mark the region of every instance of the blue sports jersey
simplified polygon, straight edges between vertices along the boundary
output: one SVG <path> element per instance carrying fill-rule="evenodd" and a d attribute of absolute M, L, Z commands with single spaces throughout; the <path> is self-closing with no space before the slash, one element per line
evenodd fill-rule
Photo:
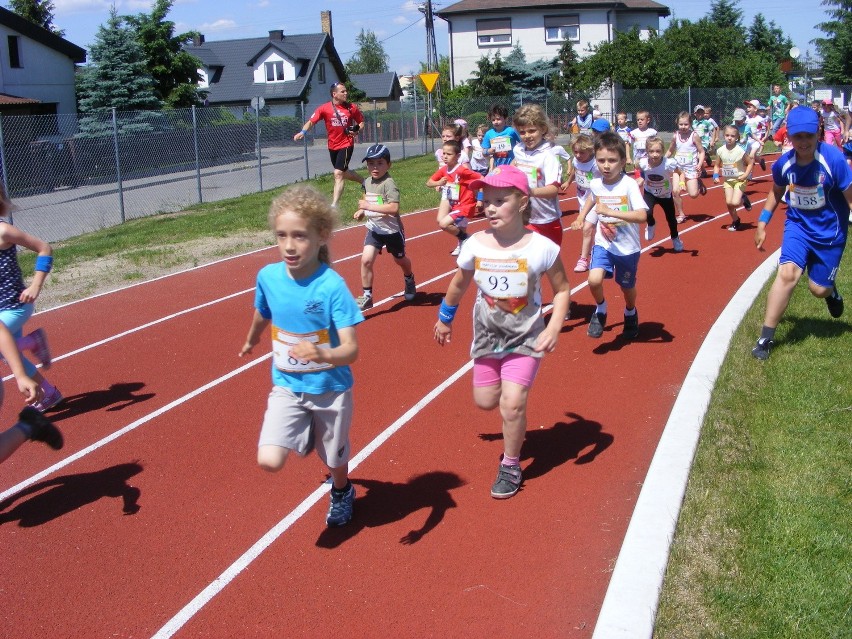
<path fill-rule="evenodd" d="M 784 199 L 788 206 L 787 224 L 797 224 L 807 231 L 814 241 L 826 245 L 842 245 L 846 243 L 849 221 L 849 206 L 843 193 L 852 183 L 852 174 L 841 152 L 832 145 L 820 142 L 817 146 L 814 160 L 806 166 L 799 166 L 796 162 L 795 148 L 784 154 L 773 164 L 772 173 L 775 185 L 787 188 Z"/>
<path fill-rule="evenodd" d="M 494 152 L 493 157 L 495 166 L 510 164 L 514 158 L 513 148 L 522 141 L 516 131 L 510 126 L 506 126 L 502 131 L 498 132 L 492 128 L 487 131 L 484 135 L 482 143 L 482 148 L 487 150 L 494 147 Z"/>
<path fill-rule="evenodd" d="M 315 273 L 303 280 L 293 280 L 289 275 L 285 264 L 280 262 L 261 268 L 257 278 L 255 307 L 262 317 L 272 321 L 273 350 L 282 353 L 273 357 L 272 380 L 274 385 L 288 388 L 294 392 L 318 394 L 330 391 L 342 392 L 352 387 L 353 378 L 349 365 L 311 370 L 312 364 L 286 357 L 287 344 L 308 339 L 331 348 L 340 345 L 337 329 L 354 326 L 364 319 L 343 279 L 326 264 L 321 264 Z"/>

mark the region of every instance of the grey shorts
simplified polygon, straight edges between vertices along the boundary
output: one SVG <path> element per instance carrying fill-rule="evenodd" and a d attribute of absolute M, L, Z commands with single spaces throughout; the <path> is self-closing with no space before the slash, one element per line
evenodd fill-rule
<path fill-rule="evenodd" d="M 273 445 L 293 450 L 300 455 L 307 455 L 315 447 L 319 456 L 329 468 L 336 468 L 348 463 L 350 456 L 349 434 L 353 409 L 352 391 L 337 392 L 333 391 L 321 394 L 295 393 L 288 388 L 274 386 L 270 393 L 261 431 L 258 446 Z"/>

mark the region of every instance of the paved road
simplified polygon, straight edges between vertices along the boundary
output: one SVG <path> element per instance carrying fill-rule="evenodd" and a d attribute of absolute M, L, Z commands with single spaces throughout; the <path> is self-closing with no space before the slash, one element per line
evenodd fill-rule
<path fill-rule="evenodd" d="M 157 213 L 177 211 L 199 202 L 199 181 L 196 171 L 191 170 L 123 180 L 121 193 L 116 182 L 67 187 L 32 196 L 15 198 L 14 221 L 19 227 L 52 242 L 121 223 L 122 200 L 125 219 L 132 219 Z M 211 202 L 240 196 L 262 190 L 266 190 L 330 172 L 328 152 L 323 139 L 307 148 L 307 166 L 303 147 L 269 147 L 263 149 L 259 170 L 256 156 L 248 156 L 228 164 L 223 164 L 202 169 L 200 179 L 201 201 Z M 395 159 L 421 154 L 423 148 L 422 140 L 408 140 L 404 142 L 386 142 Z M 356 145 L 356 157 L 367 148 L 367 142 Z M 431 151 L 431 140 L 426 144 Z"/>

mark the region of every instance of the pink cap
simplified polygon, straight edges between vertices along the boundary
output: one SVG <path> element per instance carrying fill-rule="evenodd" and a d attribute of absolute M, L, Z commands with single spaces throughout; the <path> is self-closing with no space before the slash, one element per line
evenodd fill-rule
<path fill-rule="evenodd" d="M 834 104 L 832 99 L 827 98 L 822 101 L 823 105 L 829 106 L 827 105 L 829 105 L 833 106 Z"/>
<path fill-rule="evenodd" d="M 467 126 L 467 121 L 461 118 L 459 118 L 454 120 L 454 124 L 461 126 Z"/>
<path fill-rule="evenodd" d="M 530 193 L 527 175 L 513 165 L 501 165 L 496 167 L 493 171 L 483 178 L 473 180 L 470 184 L 470 189 L 480 189 L 486 186 L 505 188 L 509 187 L 518 189 L 526 195 Z"/>

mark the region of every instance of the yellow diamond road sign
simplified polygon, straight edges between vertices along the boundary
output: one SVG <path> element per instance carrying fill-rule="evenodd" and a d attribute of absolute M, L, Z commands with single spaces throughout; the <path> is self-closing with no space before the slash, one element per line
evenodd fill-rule
<path fill-rule="evenodd" d="M 420 73 L 419 76 L 425 87 L 427 91 L 431 93 L 438 79 L 440 74 L 436 72 L 432 72 L 430 73 Z"/>

